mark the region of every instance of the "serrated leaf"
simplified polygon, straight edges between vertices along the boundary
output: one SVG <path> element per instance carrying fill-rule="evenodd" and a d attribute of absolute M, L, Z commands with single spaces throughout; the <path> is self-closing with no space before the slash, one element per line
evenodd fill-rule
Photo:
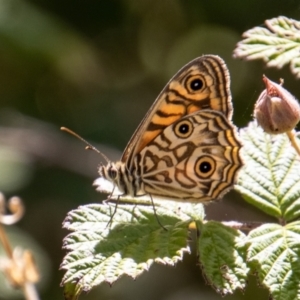
<path fill-rule="evenodd" d="M 235 290 L 239 289 L 243 290 L 246 285 L 248 272 L 249 270 L 246 264 L 246 258 L 245 235 L 240 231 L 226 226 L 217 222 L 211 221 L 201 225 L 200 236 L 198 243 L 198 249 L 200 256 L 200 261 L 206 277 L 210 284 L 213 285 L 218 292 L 224 295 L 228 294 L 232 294 Z"/>
<path fill-rule="evenodd" d="M 245 164 L 239 174 L 238 182 L 235 188 L 242 194 L 246 201 L 254 205 L 266 213 L 280 219 L 287 221 L 292 220 L 300 216 L 300 161 L 298 155 L 285 134 L 271 135 L 264 133 L 262 129 L 253 122 L 246 128 L 240 131 L 240 133 L 243 144 L 242 154 Z"/>
<path fill-rule="evenodd" d="M 262 59 L 266 62 L 268 67 L 274 67 L 281 68 L 290 62 L 291 71 L 300 79 L 299 57 L 300 47 L 300 22 L 280 15 L 279 17 L 264 21 L 266 28 L 260 27 L 255 27 L 245 32 L 243 35 L 244 40 L 240 41 L 237 45 L 233 55 L 238 58 L 244 58 L 248 60 Z"/>
<path fill-rule="evenodd" d="M 258 275 L 260 282 L 269 289 L 272 299 L 277 300 L 291 300 L 300 299 L 300 222 L 298 221 L 284 226 L 273 224 L 266 224 L 259 227 L 250 232 L 248 236 L 248 241 L 250 245 L 248 251 L 248 259 L 250 263 L 252 263 Z"/>
<path fill-rule="evenodd" d="M 188 236 L 188 227 L 192 219 L 189 215 L 197 211 L 203 215 L 202 205 L 168 203 L 156 206 L 157 218 L 154 213 L 153 207 L 119 204 L 115 212 L 115 205 L 106 204 L 106 205 L 97 204 L 82 206 L 69 213 L 64 223 L 64 227 L 73 232 L 64 239 L 64 248 L 70 251 L 65 257 L 61 267 L 67 271 L 61 283 L 66 286 L 65 293 L 70 299 L 75 299 L 83 291 L 88 291 L 93 287 L 103 282 L 114 283 L 121 275 L 127 275 L 134 278 L 146 270 L 155 262 L 171 265 L 175 264 L 182 259 L 183 253 L 190 251 L 187 244 Z M 109 227 L 107 226 L 113 214 L 113 218 Z M 164 227 L 158 223 L 157 216 Z"/>

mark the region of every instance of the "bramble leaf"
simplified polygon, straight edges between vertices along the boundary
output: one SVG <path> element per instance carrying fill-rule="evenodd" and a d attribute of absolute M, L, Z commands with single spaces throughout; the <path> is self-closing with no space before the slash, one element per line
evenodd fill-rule
<path fill-rule="evenodd" d="M 244 290 L 247 282 L 247 277 L 249 270 L 246 263 L 246 257 L 245 234 L 238 230 L 225 226 L 218 222 L 210 221 L 200 226 L 200 237 L 198 241 L 198 248 L 200 261 L 205 275 L 209 283 L 213 285 L 216 290 L 223 295 L 231 294 L 238 289 Z"/>
<path fill-rule="evenodd" d="M 182 259 L 184 253 L 189 252 L 188 239 L 189 234 L 188 227 L 192 220 L 190 216 L 198 212 L 197 216 L 199 220 L 203 217 L 203 210 L 202 205 L 168 203 L 156 206 L 156 217 L 152 206 L 127 205 L 119 204 L 115 211 L 115 205 L 107 204 L 94 204 L 83 206 L 69 213 L 64 223 L 64 227 L 73 232 L 64 239 L 64 246 L 69 252 L 65 257 L 61 266 L 66 272 L 62 282 L 65 287 L 65 293 L 66 299 L 76 299 L 82 291 L 88 291 L 93 287 L 103 282 L 111 284 L 117 280 L 120 276 L 125 275 L 135 278 L 149 268 L 155 262 L 172 266 Z M 162 223 L 164 227 L 159 224 L 157 219 Z"/>
<path fill-rule="evenodd" d="M 246 201 L 252 204 L 268 214 L 285 221 L 290 221 L 300 216 L 300 161 L 286 134 L 272 135 L 264 133 L 262 129 L 253 122 L 246 128 L 241 130 L 241 135 L 243 146 L 242 153 L 245 164 L 239 174 L 239 179 L 236 188 L 244 197 Z"/>
<path fill-rule="evenodd" d="M 290 300 L 299 299 L 300 295 L 300 288 L 299 284 L 300 280 L 300 222 L 298 221 L 284 226 L 276 224 L 267 224 L 263 225 L 258 228 L 251 231 L 248 236 L 249 248 L 247 257 L 250 264 L 252 264 L 256 271 L 261 284 L 268 288 L 273 300 Z"/>
<path fill-rule="evenodd" d="M 255 27 L 247 31 L 243 35 L 243 40 L 238 43 L 234 52 L 234 57 L 248 60 L 263 59 L 266 63 L 267 67 L 272 67 L 281 68 L 286 64 L 290 63 L 291 72 L 295 74 L 297 78 L 300 78 L 300 60 L 299 56 L 300 48 L 300 22 L 283 16 L 282 16 L 265 21 L 265 27 Z"/>

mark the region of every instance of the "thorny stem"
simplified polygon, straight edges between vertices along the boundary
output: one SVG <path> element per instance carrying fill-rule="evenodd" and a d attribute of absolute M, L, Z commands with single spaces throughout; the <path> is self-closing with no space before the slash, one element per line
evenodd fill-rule
<path fill-rule="evenodd" d="M 246 222 L 230 221 L 222 221 L 224 222 L 220 222 L 224 225 L 231 228 L 244 231 L 250 231 L 260 226 L 265 223 L 257 222 Z M 196 227 L 195 221 L 189 224 L 189 229 L 195 229 Z M 205 224 L 208 221 L 204 221 Z"/>
<path fill-rule="evenodd" d="M 5 232 L 1 223 L 0 224 L 0 240 L 7 255 L 10 259 L 13 259 L 13 254 L 12 249 L 10 245 L 9 241 Z"/>
<path fill-rule="evenodd" d="M 28 254 L 26 261 L 24 254 L 21 260 L 21 268 L 17 259 L 14 254 L 13 250 L 10 243 L 2 224 L 10 225 L 15 223 L 20 220 L 24 213 L 24 207 L 20 198 L 16 197 L 11 198 L 8 205 L 13 215 L 5 215 L 5 199 L 4 195 L 0 192 L 0 242 L 3 246 L 4 250 L 8 256 L 9 260 L 10 267 L 4 268 L 4 274 L 6 274 L 8 281 L 14 286 L 18 287 L 22 290 L 26 300 L 39 300 L 39 296 L 37 292 L 36 288 L 33 282 L 36 282 L 37 280 L 32 281 L 26 277 L 25 273 L 25 269 L 31 267 L 33 270 L 35 266 L 32 259 L 28 262 Z M 14 280 L 12 275 L 14 272 L 20 274 L 24 274 L 20 283 Z M 38 273 L 34 273 L 34 276 L 38 276 Z"/>
<path fill-rule="evenodd" d="M 260 226 L 265 223 L 257 222 L 243 222 L 243 223 L 235 221 L 225 221 L 221 222 L 223 225 L 239 230 L 246 231 L 250 231 Z"/>
<path fill-rule="evenodd" d="M 34 284 L 27 282 L 26 282 L 23 287 L 23 291 L 26 298 L 26 300 L 38 300 L 40 299 L 35 286 Z"/>
<path fill-rule="evenodd" d="M 300 156 L 300 147 L 296 139 L 296 135 L 294 131 L 288 131 L 290 132 L 286 132 L 287 136 L 288 136 L 293 147 L 295 149 L 299 156 Z"/>

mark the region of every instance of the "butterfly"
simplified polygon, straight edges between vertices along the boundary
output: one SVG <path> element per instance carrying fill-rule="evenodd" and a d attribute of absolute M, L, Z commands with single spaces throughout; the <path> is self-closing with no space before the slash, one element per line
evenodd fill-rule
<path fill-rule="evenodd" d="M 108 164 L 99 166 L 100 181 L 96 180 L 95 184 L 99 186 L 103 181 L 109 181 L 118 191 L 120 196 L 136 197 L 146 195 L 171 200 L 193 202 L 208 202 L 219 198 L 232 188 L 236 180 L 238 171 L 242 166 L 240 151 L 242 146 L 235 128 L 231 120 L 233 111 L 231 99 L 229 72 L 224 61 L 220 57 L 213 55 L 204 55 L 193 60 L 183 67 L 168 83 L 159 95 L 131 138 L 119 162 L 108 162 Z"/>

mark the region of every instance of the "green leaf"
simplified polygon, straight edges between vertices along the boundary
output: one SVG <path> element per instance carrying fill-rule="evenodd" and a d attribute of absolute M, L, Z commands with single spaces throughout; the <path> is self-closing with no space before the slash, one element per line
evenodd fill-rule
<path fill-rule="evenodd" d="M 237 58 L 244 58 L 248 60 L 262 59 L 266 62 L 268 67 L 274 67 L 281 68 L 290 62 L 291 71 L 300 79 L 300 61 L 299 57 L 300 47 L 300 22 L 283 16 L 265 21 L 265 28 L 261 27 L 255 27 L 245 32 L 243 35 L 244 40 L 240 41 L 234 51 L 234 56 Z"/>
<path fill-rule="evenodd" d="M 262 129 L 253 122 L 248 127 L 240 131 L 243 147 L 242 153 L 245 164 L 239 174 L 239 179 L 235 188 L 242 194 L 246 201 L 252 204 L 268 214 L 285 221 L 290 221 L 300 216 L 300 162 L 298 157 L 288 138 L 285 134 L 275 135 L 271 135 L 264 133 Z"/>
<path fill-rule="evenodd" d="M 152 206 L 143 206 L 119 204 L 116 209 L 115 205 L 107 204 L 103 205 L 97 204 L 82 206 L 69 213 L 64 223 L 64 227 L 73 232 L 64 239 L 64 246 L 69 252 L 65 257 L 61 267 L 67 271 L 61 283 L 65 286 L 66 299 L 75 299 L 83 291 L 88 291 L 93 287 L 104 282 L 111 284 L 117 280 L 120 276 L 125 275 L 135 278 L 149 268 L 155 262 L 172 266 L 182 259 L 184 252 L 190 252 L 187 243 L 189 234 L 188 227 L 192 220 L 191 215 L 196 214 L 199 221 L 204 215 L 202 205 L 182 204 L 167 203 L 156 205 L 156 217 Z M 164 228 L 159 224 L 157 219 L 163 224 Z"/>
<path fill-rule="evenodd" d="M 300 222 L 298 221 L 282 227 L 281 225 L 273 224 L 265 224 L 250 232 L 248 236 L 248 241 L 250 245 L 248 251 L 248 259 L 255 269 L 256 269 L 260 283 L 267 287 L 271 294 L 273 300 L 294 300 L 300 298 Z"/>
<path fill-rule="evenodd" d="M 213 285 L 218 292 L 224 295 L 228 294 L 232 294 L 235 290 L 239 289 L 243 290 L 246 285 L 248 272 L 249 270 L 246 264 L 246 257 L 245 236 L 242 232 L 217 222 L 211 221 L 201 225 L 200 233 L 201 233 L 198 243 L 198 249 L 200 256 L 200 262 L 205 273 L 207 279 L 210 284 Z"/>

